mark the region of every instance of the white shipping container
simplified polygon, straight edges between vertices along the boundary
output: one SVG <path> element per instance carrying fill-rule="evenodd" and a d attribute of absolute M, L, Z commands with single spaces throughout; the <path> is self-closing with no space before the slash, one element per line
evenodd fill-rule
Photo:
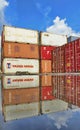
<path fill-rule="evenodd" d="M 39 60 L 31 59 L 24 59 L 10 58 L 4 58 L 3 61 L 3 70 L 2 68 L 4 74 L 5 73 L 15 73 L 19 71 L 22 72 L 35 73 L 39 73 Z"/>
<path fill-rule="evenodd" d="M 68 109 L 68 103 L 65 102 L 61 100 L 57 99 L 49 101 L 42 101 L 42 113 L 44 114 L 54 112 L 63 111 Z"/>
<path fill-rule="evenodd" d="M 21 88 L 28 88 L 35 87 L 39 87 L 39 76 L 37 75 L 28 75 L 22 76 L 18 76 L 14 75 L 16 76 L 3 76 L 3 88 L 8 89 L 12 88 L 10 89 Z"/>
<path fill-rule="evenodd" d="M 65 45 L 63 44 L 67 43 L 67 36 L 63 35 L 59 35 L 45 32 L 42 32 L 41 35 L 41 44 L 43 45 L 47 45 L 58 46 Z"/>
<path fill-rule="evenodd" d="M 4 26 L 3 31 L 3 37 L 4 41 L 7 41 L 12 42 L 10 41 L 15 42 L 25 43 L 38 44 L 38 31 L 26 29 L 13 27 L 9 26 Z"/>
<path fill-rule="evenodd" d="M 5 121 L 13 120 L 18 119 L 29 117 L 35 116 L 39 114 L 40 108 L 38 101 L 37 103 L 24 104 L 14 105 L 4 106 L 4 117 Z"/>

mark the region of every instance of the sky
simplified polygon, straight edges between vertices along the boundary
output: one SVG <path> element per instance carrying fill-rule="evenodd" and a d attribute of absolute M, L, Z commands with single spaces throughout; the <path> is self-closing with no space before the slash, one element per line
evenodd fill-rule
<path fill-rule="evenodd" d="M 55 33 L 59 34 L 70 35 L 79 35 L 80 33 L 80 1 L 78 0 L 73 0 L 75 1 L 69 0 L 22 0 L 0 0 L 0 32 L 2 28 L 3 23 L 4 24 L 5 24 L 14 26 L 22 28 L 27 28 L 42 31 L 46 31 Z"/>

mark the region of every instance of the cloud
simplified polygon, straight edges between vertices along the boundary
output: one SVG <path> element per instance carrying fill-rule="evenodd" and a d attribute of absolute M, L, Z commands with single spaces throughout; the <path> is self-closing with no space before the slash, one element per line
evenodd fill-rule
<path fill-rule="evenodd" d="M 58 128 L 56 129 L 61 129 L 62 126 L 68 127 L 68 123 L 69 119 L 71 119 L 73 117 L 73 113 L 79 112 L 80 114 L 80 109 L 73 109 L 75 110 L 70 110 L 62 112 L 60 112 L 52 114 L 47 115 L 48 118 L 52 119 L 55 123 L 53 124 Z"/>
<path fill-rule="evenodd" d="M 76 36 L 80 36 L 80 32 L 77 32 L 74 30 L 67 24 L 66 19 L 67 18 L 61 19 L 60 18 L 58 15 L 53 21 L 53 25 L 52 25 L 46 29 L 48 33 L 49 32 L 59 34 L 66 35 L 71 36 L 69 35 Z"/>
<path fill-rule="evenodd" d="M 1 33 L 2 25 L 6 23 L 4 12 L 5 11 L 5 7 L 6 7 L 10 4 L 5 0 L 0 0 L 0 31 Z"/>

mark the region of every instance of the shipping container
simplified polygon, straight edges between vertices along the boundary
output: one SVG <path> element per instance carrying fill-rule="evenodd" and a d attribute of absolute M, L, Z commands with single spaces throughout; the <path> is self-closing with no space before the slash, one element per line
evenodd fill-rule
<path fill-rule="evenodd" d="M 38 44 L 40 42 L 38 41 L 39 39 L 38 31 L 26 29 L 13 27 L 11 26 L 4 26 L 3 29 L 3 41 L 13 42 L 12 41 L 14 42 L 25 43 Z"/>
<path fill-rule="evenodd" d="M 44 86 L 46 87 L 42 87 L 41 90 L 41 97 L 42 101 L 45 100 L 51 100 L 56 98 L 53 96 L 53 87 L 51 86 Z"/>
<path fill-rule="evenodd" d="M 64 111 L 68 109 L 68 103 L 65 102 L 61 100 L 57 99 L 49 101 L 42 101 L 42 112 L 43 114 L 55 112 L 62 111 Z"/>
<path fill-rule="evenodd" d="M 41 87 L 48 86 L 52 86 L 52 75 L 42 75 L 41 77 L 40 75 L 41 81 Z"/>
<path fill-rule="evenodd" d="M 67 36 L 63 35 L 59 35 L 51 33 L 45 32 L 41 32 L 41 37 L 40 42 L 41 40 L 41 45 L 47 45 L 58 46 L 65 45 L 63 44 L 67 43 Z"/>
<path fill-rule="evenodd" d="M 21 72 L 34 73 L 39 73 L 39 60 L 35 59 L 23 59 L 9 58 L 4 58 L 3 61 L 3 73 L 12 73 Z"/>
<path fill-rule="evenodd" d="M 65 73 L 65 67 L 64 69 L 65 63 L 64 59 L 65 57 L 65 53 L 64 49 L 65 51 L 65 46 L 60 46 L 62 47 L 57 47 L 57 72 L 63 73 L 64 71 Z"/>
<path fill-rule="evenodd" d="M 52 78 L 53 90 L 53 94 L 56 98 L 60 98 L 58 96 L 58 76 L 56 75 L 52 77 L 53 79 Z"/>
<path fill-rule="evenodd" d="M 39 102 L 34 103 L 24 104 L 14 105 L 4 106 L 4 120 L 7 121 L 13 120 L 20 119 L 28 117 L 30 117 L 38 115 L 40 112 L 40 107 Z"/>
<path fill-rule="evenodd" d="M 65 101 L 67 101 L 67 102 L 75 105 L 76 103 L 76 76 L 74 75 L 66 75 L 65 78 Z"/>
<path fill-rule="evenodd" d="M 4 42 L 3 45 L 3 58 L 9 58 L 7 57 L 12 58 L 30 58 L 33 59 L 31 58 L 35 59 L 39 59 L 39 46 L 38 45 L 30 44 L 23 44 L 11 42 Z"/>
<path fill-rule="evenodd" d="M 80 72 L 80 39 L 74 41 L 75 43 L 75 66 L 76 72 Z"/>
<path fill-rule="evenodd" d="M 40 49 L 40 54 L 41 52 L 40 56 L 41 54 L 41 59 L 46 60 L 52 60 L 52 51 L 57 47 L 53 46 L 41 46 Z"/>
<path fill-rule="evenodd" d="M 38 102 L 39 100 L 39 88 L 23 88 L 19 89 L 13 89 L 15 90 L 11 89 L 4 89 L 3 92 L 3 104 L 6 105 L 14 105 L 18 104 L 27 103 Z"/>
<path fill-rule="evenodd" d="M 41 60 L 41 73 L 51 73 L 52 71 L 52 61 L 50 60 Z"/>
<path fill-rule="evenodd" d="M 79 37 L 77 36 L 69 36 L 67 39 L 68 43 L 69 43 L 75 40 L 79 39 Z"/>
<path fill-rule="evenodd" d="M 24 76 L 20 75 L 22 76 L 16 75 L 12 76 L 3 76 L 3 80 L 2 78 L 3 82 L 2 80 L 3 84 L 3 88 L 5 89 L 9 89 L 22 88 L 28 88 L 35 87 L 39 87 L 39 75 L 24 75 L 26 76 L 22 75 Z M 13 91 L 14 91 L 14 90 L 13 89 Z"/>
<path fill-rule="evenodd" d="M 74 42 L 69 43 L 71 44 L 66 44 L 65 47 L 65 72 L 75 72 L 75 55 L 74 46 Z"/>

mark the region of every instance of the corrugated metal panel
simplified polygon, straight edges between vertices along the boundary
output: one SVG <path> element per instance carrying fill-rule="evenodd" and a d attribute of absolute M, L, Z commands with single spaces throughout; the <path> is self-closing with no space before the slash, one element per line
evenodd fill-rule
<path fill-rule="evenodd" d="M 76 105 L 80 107 L 80 76 L 76 76 Z"/>
<path fill-rule="evenodd" d="M 66 44 L 65 47 L 65 72 L 75 72 L 75 53 L 74 49 L 75 51 L 74 46 L 74 42 L 69 43 L 71 44 Z"/>
<path fill-rule="evenodd" d="M 39 73 L 39 60 L 31 59 L 21 59 L 9 58 L 5 58 L 3 61 L 3 72 L 6 73 L 16 73 L 18 71 L 32 73 Z"/>
<path fill-rule="evenodd" d="M 42 75 L 41 78 L 41 84 L 42 88 L 44 86 L 52 86 L 52 76 L 50 75 Z"/>
<path fill-rule="evenodd" d="M 24 44 L 9 42 L 4 42 L 3 45 L 3 57 L 5 57 L 9 58 L 7 57 L 12 58 L 28 58 L 39 59 L 39 46 L 38 45 L 30 44 Z"/>
<path fill-rule="evenodd" d="M 65 94 L 65 76 L 60 76 L 62 75 L 58 76 L 58 93 L 59 97 L 58 95 L 59 99 L 60 99 L 64 100 Z"/>
<path fill-rule="evenodd" d="M 3 40 L 6 41 L 12 42 L 10 41 L 16 42 L 20 42 L 21 44 L 21 42 L 25 43 L 38 44 L 38 31 L 30 30 L 21 28 L 17 28 L 9 26 L 4 26 L 3 31 Z"/>
<path fill-rule="evenodd" d="M 27 75 L 23 76 L 4 76 L 3 79 L 3 88 L 7 89 L 11 89 L 10 88 L 12 89 L 19 88 L 28 88 L 35 87 L 39 87 L 39 76 L 37 75 Z"/>
<path fill-rule="evenodd" d="M 52 65 L 52 69 L 53 73 L 57 72 L 57 65 L 58 67 L 57 62 L 57 50 L 56 48 L 53 52 L 53 56 Z"/>
<path fill-rule="evenodd" d="M 67 109 L 68 107 L 68 103 L 65 102 L 61 100 L 55 99 L 56 100 L 46 101 L 42 101 L 42 113 L 44 114 L 54 112 L 63 111 Z"/>
<path fill-rule="evenodd" d="M 5 121 L 13 120 L 18 119 L 29 117 L 31 117 L 39 114 L 39 108 L 40 110 L 39 104 L 37 101 L 36 103 L 24 104 L 14 105 L 10 106 L 12 105 L 6 106 L 4 106 L 4 117 Z"/>
<path fill-rule="evenodd" d="M 41 44 L 44 45 L 49 45 L 56 46 L 65 45 L 63 44 L 67 43 L 67 37 L 65 35 L 61 35 L 53 34 L 45 32 L 42 32 L 41 35 Z"/>
<path fill-rule="evenodd" d="M 41 60 L 41 73 L 47 73 L 52 72 L 52 61 L 50 60 Z"/>
<path fill-rule="evenodd" d="M 4 89 L 3 92 L 3 104 L 6 105 L 13 105 L 16 104 L 14 105 L 24 103 L 38 102 L 39 100 L 39 88 L 23 88 L 25 89 L 22 88 L 20 89 L 13 89 L 15 90 L 11 89 Z"/>
<path fill-rule="evenodd" d="M 75 41 L 75 66 L 76 72 L 80 72 L 80 39 L 76 40 Z"/>
<path fill-rule="evenodd" d="M 64 69 L 64 64 L 65 64 L 64 60 L 65 56 L 64 58 L 65 54 L 65 50 L 64 52 L 65 48 L 65 46 L 60 46 L 62 47 L 58 47 L 57 54 L 57 65 L 58 69 L 57 67 L 57 72 L 62 72 L 60 73 L 64 72 L 65 68 Z"/>
<path fill-rule="evenodd" d="M 58 76 L 56 75 L 57 76 L 53 76 L 53 81 L 52 79 L 53 85 L 53 94 L 56 98 L 60 98 L 58 96 Z"/>

